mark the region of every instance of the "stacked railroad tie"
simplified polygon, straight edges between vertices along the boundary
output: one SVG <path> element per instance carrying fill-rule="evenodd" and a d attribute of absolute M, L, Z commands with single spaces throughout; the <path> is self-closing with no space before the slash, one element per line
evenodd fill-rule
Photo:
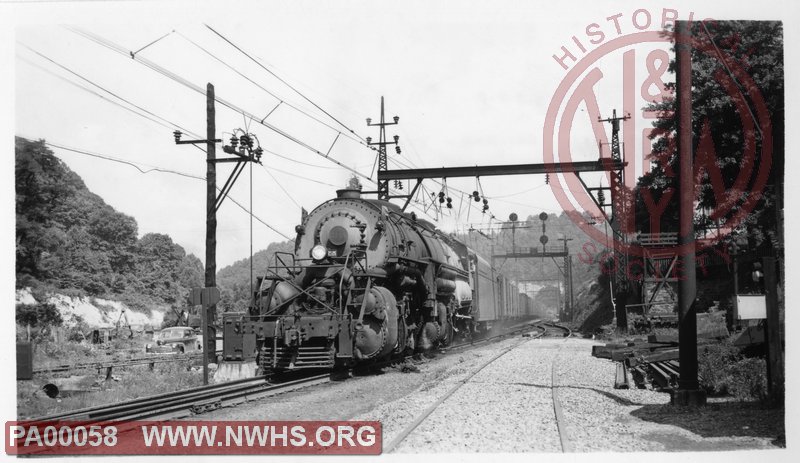
<path fill-rule="evenodd" d="M 677 336 L 659 335 L 650 335 L 646 340 L 641 338 L 635 339 L 629 341 L 608 343 L 604 346 L 597 345 L 592 347 L 592 356 L 599 358 L 605 358 L 617 362 L 615 381 L 615 389 L 626 389 L 634 385 L 639 388 L 645 388 L 659 390 L 667 390 L 676 387 L 679 376 L 679 353 Z M 710 342 L 700 338 L 699 343 Z"/>

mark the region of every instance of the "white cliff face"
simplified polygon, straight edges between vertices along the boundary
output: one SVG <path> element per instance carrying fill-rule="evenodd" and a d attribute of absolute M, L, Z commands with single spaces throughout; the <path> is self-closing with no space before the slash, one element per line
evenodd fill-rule
<path fill-rule="evenodd" d="M 124 310 L 129 322 L 133 326 L 142 326 L 149 325 L 156 328 L 160 327 L 164 318 L 164 308 L 154 308 L 149 315 L 132 310 L 121 302 L 89 297 L 72 297 L 59 294 L 48 294 L 46 302 L 54 304 L 61 314 L 67 327 L 76 325 L 79 318 L 91 327 L 98 328 L 115 326 Z M 24 288 L 16 291 L 16 304 L 32 305 L 37 303 L 29 288 Z"/>

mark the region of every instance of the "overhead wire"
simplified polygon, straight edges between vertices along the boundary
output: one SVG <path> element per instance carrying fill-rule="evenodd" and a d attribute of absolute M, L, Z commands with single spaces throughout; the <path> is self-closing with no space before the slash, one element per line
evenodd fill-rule
<path fill-rule="evenodd" d="M 215 100 L 224 106 L 254 121 L 278 134 L 349 171 L 356 175 L 366 179 L 372 182 L 375 182 L 372 178 L 346 165 L 287 132 L 265 121 L 260 120 L 255 116 L 247 111 L 224 99 L 215 95 Z M 135 61 L 168 78 L 204 96 L 207 92 L 201 87 L 147 59 L 135 56 L 134 61 Z M 129 56 L 129 52 L 123 47 L 97 35 L 80 29 L 68 26 L 63 26 L 68 30 L 124 56 Z"/>
<path fill-rule="evenodd" d="M 35 53 L 66 71 L 102 90 L 120 100 L 142 111 L 147 114 L 139 113 L 128 107 L 107 98 L 102 95 L 43 68 L 41 69 L 105 100 L 132 112 L 137 115 L 141 116 L 170 129 L 179 128 L 185 132 L 201 139 L 201 136 L 150 111 L 111 91 L 57 62 L 31 48 L 26 46 L 31 51 Z M 304 165 L 326 169 L 330 169 L 334 167 L 316 165 L 299 161 L 270 150 L 264 150 L 267 152 L 281 158 Z M 335 185 L 308 178 L 294 173 L 275 168 L 276 171 L 298 178 L 327 186 L 336 187 Z M 283 190 L 297 205 L 297 203 L 286 190 L 271 173 L 267 171 L 282 191 Z M 186 175 L 175 171 L 169 171 L 169 173 L 175 173 L 181 175 Z M 172 125 L 165 124 L 157 119 L 159 119 L 167 122 Z M 193 144 L 193 146 L 203 151 L 199 146 Z M 139 169 L 135 164 L 129 163 L 131 165 Z M 126 162 L 121 160 L 116 160 L 119 162 Z M 64 150 L 69 148 L 62 147 Z M 29 64 L 38 66 L 33 63 Z"/>
<path fill-rule="evenodd" d="M 262 167 L 267 173 L 275 182 L 278 186 L 294 204 L 298 207 L 302 208 L 302 206 L 296 201 L 292 195 L 288 193 L 288 192 L 268 169 L 261 164 Z"/>
<path fill-rule="evenodd" d="M 336 169 L 336 167 L 329 166 L 325 166 L 309 163 L 295 159 L 289 157 L 270 150 L 262 147 L 265 153 L 268 153 L 285 160 L 299 164 L 311 167 L 323 169 Z"/>
<path fill-rule="evenodd" d="M 176 127 L 167 124 L 153 117 L 148 116 L 103 95 L 98 92 L 80 84 L 41 66 L 25 58 L 18 56 L 20 61 L 37 68 L 50 75 L 61 80 L 66 83 L 95 96 L 107 102 L 115 105 L 138 116 L 145 118 L 167 129 L 173 130 Z"/>
<path fill-rule="evenodd" d="M 258 60 L 238 46 L 225 36 L 207 24 L 203 24 L 211 31 L 263 69 L 295 92 L 308 102 L 354 135 L 361 139 L 366 144 L 366 140 L 339 120 L 317 104 L 293 86 L 264 65 Z"/>
<path fill-rule="evenodd" d="M 104 97 L 100 94 L 56 74 L 50 73 L 80 88 L 149 120 L 168 128 L 179 128 L 187 133 L 200 138 L 200 136 L 146 109 L 115 93 L 30 48 L 26 46 L 33 52 L 70 73 L 122 101 L 138 109 L 146 114 L 139 113 L 119 103 Z M 155 171 L 180 175 L 191 178 L 205 180 L 201 177 L 157 167 L 144 172 L 136 163 L 97 154 L 53 144 L 55 147 L 116 162 L 124 163 L 136 168 L 143 173 Z M 135 60 L 161 74 L 199 93 L 205 93 L 202 89 L 189 81 L 140 57 L 134 57 Z M 94 34 L 67 27 L 67 29 L 92 41 L 121 54 L 125 54 L 125 49 Z M 220 103 L 241 114 L 246 118 L 271 128 L 269 125 L 261 123 L 253 116 L 229 103 L 217 98 Z M 276 171 L 305 180 L 332 187 L 337 187 L 329 183 L 319 181 L 275 168 Z M 272 151 L 268 151 L 272 154 L 294 162 L 320 168 L 333 168 L 305 163 L 281 155 Z M 372 179 L 348 167 L 329 157 L 324 156 L 328 159 L 374 183 Z M 255 216 L 258 221 L 283 237 L 289 240 L 287 236 L 259 218 Z M 232 202 L 246 212 L 251 213 L 247 209 L 231 197 Z M 282 190 L 293 199 L 273 175 L 269 174 Z M 170 126 L 166 125 L 157 119 L 167 122 Z M 191 145 L 203 151 L 199 146 Z M 420 212 L 429 215 L 425 210 Z"/>
<path fill-rule="evenodd" d="M 145 174 L 151 172 L 158 172 L 178 175 L 189 178 L 205 181 L 207 178 L 191 174 L 174 170 L 151 166 L 150 169 L 144 170 L 135 163 L 130 161 L 106 155 L 95 153 L 85 150 L 67 147 L 61 144 L 44 141 L 46 145 L 59 149 L 119 163 L 125 164 L 136 168 L 140 173 Z M 286 235 L 254 214 L 228 194 L 227 198 L 262 224 L 277 234 L 288 240 L 292 240 Z M 221 190 L 218 186 L 216 190 Z"/>
<path fill-rule="evenodd" d="M 298 107 L 292 104 L 266 88 L 243 73 L 205 48 L 178 31 L 178 35 L 194 46 L 202 51 L 221 64 L 274 98 L 278 100 L 278 105 L 285 105 L 295 110 L 309 118 L 338 133 L 352 140 L 360 143 L 361 141 L 345 133 Z M 271 112 L 261 120 L 266 119 L 272 112 Z M 277 106 L 272 110 L 277 109 Z"/>
<path fill-rule="evenodd" d="M 178 128 L 185 132 L 193 135 L 199 137 L 199 135 L 195 134 L 187 129 L 156 114 L 136 104 L 114 92 L 113 92 L 60 63 L 59 63 L 40 52 L 25 44 L 18 42 L 23 47 L 65 71 L 116 98 L 151 116 L 159 119 L 167 123 L 173 127 Z"/>
<path fill-rule="evenodd" d="M 259 120 L 250 113 L 223 99 L 215 96 L 215 100 L 221 104 L 251 120 L 256 122 L 291 140 L 309 150 L 353 173 L 377 185 L 374 179 L 346 165 L 289 134 L 270 124 Z M 162 75 L 198 93 L 205 95 L 205 90 L 182 77 L 144 58 L 135 56 L 134 60 Z M 125 56 L 129 56 L 129 51 L 117 44 L 98 35 L 69 26 L 63 26 L 68 30 L 113 51 Z M 274 170 L 309 181 L 329 186 L 336 187 L 335 185 L 311 179 L 278 169 Z M 439 219 L 431 217 L 434 221 Z M 426 211 L 421 212 L 427 215 Z"/>
<path fill-rule="evenodd" d="M 261 125 L 317 154 L 360 177 L 364 178 L 373 183 L 377 183 L 372 178 L 346 165 L 277 127 L 267 123 L 239 107 L 217 96 L 216 101 L 252 121 L 256 121 Z M 205 90 L 186 79 L 144 58 L 133 56 L 134 60 L 156 72 L 198 93 L 205 95 Z M 123 47 L 92 33 L 75 28 L 65 26 L 68 30 L 127 57 L 131 52 Z M 305 177 L 278 169 L 274 170 L 306 180 L 325 185 L 335 187 L 334 185 Z M 325 167 L 305 163 L 272 152 L 270 153 L 289 160 L 314 167 Z M 303 97 L 307 98 L 285 81 L 264 67 L 269 72 Z M 357 134 L 321 108 L 317 107 L 356 136 Z M 223 36 L 209 27 L 214 32 L 233 46 L 239 48 Z M 404 162 L 394 160 L 396 163 L 404 167 L 409 167 Z M 240 50 L 262 67 L 261 63 Z M 465 193 L 461 190 L 453 188 L 455 192 Z M 440 186 L 441 182 L 431 179 Z M 427 210 L 420 210 L 428 216 Z M 127 101 L 118 96 L 122 101 Z M 307 100 L 316 106 L 312 101 Z M 431 217 L 435 220 L 439 219 Z"/>

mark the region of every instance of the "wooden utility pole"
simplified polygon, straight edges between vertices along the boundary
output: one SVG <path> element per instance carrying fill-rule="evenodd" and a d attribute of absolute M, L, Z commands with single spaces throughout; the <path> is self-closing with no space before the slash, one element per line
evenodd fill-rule
<path fill-rule="evenodd" d="M 783 403 L 784 391 L 783 352 L 780 329 L 780 319 L 777 292 L 778 286 L 778 280 L 776 276 L 776 259 L 772 257 L 762 257 L 764 272 L 764 285 L 767 317 L 766 342 L 768 353 L 767 370 L 769 398 L 775 406 Z"/>
<path fill-rule="evenodd" d="M 678 123 L 679 199 L 679 239 L 678 243 L 681 254 L 683 275 L 679 282 L 679 292 L 678 297 L 680 378 L 678 390 L 672 391 L 671 401 L 672 405 L 695 406 L 705 405 L 707 395 L 699 388 L 697 351 L 696 290 L 695 247 L 694 224 L 694 200 L 693 149 L 691 76 L 691 32 L 689 23 L 682 21 L 676 21 L 676 46 Z"/>
<path fill-rule="evenodd" d="M 217 224 L 216 215 L 216 178 L 215 101 L 214 86 L 208 82 L 206 107 L 207 117 L 207 141 L 206 145 L 207 161 L 207 188 L 206 223 L 205 288 L 216 287 L 216 228 Z M 203 384 L 208 384 L 208 373 L 209 353 L 210 347 L 216 353 L 216 332 L 211 323 L 215 319 L 216 309 L 216 304 L 203 305 L 201 309 L 201 318 L 203 337 Z"/>
<path fill-rule="evenodd" d="M 201 305 L 201 328 L 204 336 L 203 349 L 203 376 L 204 384 L 208 384 L 208 365 L 211 353 L 216 353 L 216 331 L 212 323 L 216 318 L 216 305 L 219 300 L 219 292 L 216 286 L 216 213 L 238 178 L 246 163 L 251 162 L 259 163 L 264 150 L 258 145 L 255 136 L 240 129 L 235 130 L 229 145 L 223 146 L 223 151 L 234 157 L 216 158 L 216 143 L 221 143 L 222 139 L 215 139 L 215 99 L 214 86 L 208 82 L 206 103 L 207 123 L 207 138 L 200 140 L 181 140 L 182 134 L 178 129 L 173 133 L 176 144 L 206 145 L 207 163 L 206 247 L 204 288 L 193 288 L 188 300 L 189 305 Z M 229 163 L 236 163 L 230 175 L 218 195 L 216 183 L 216 166 L 218 162 Z"/>

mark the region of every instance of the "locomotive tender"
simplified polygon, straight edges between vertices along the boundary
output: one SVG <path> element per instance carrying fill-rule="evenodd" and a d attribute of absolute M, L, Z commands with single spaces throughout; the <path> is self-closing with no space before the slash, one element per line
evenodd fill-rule
<path fill-rule="evenodd" d="M 519 292 L 515 284 L 494 270 L 488 262 L 463 243 L 435 229 L 433 225 L 401 211 L 398 206 L 386 201 L 362 198 L 359 190 L 337 190 L 337 197 L 318 206 L 298 225 L 294 253 L 275 253 L 275 263 L 260 280 L 250 313 L 229 314 L 223 318 L 223 365 L 228 367 L 223 376 L 230 376 L 231 366 L 247 364 L 249 373 L 257 368 L 264 372 L 306 368 L 331 368 L 384 359 L 407 351 L 426 351 L 436 346 L 448 346 L 456 336 L 467 337 L 488 331 L 492 326 L 532 316 L 532 299 Z"/>

